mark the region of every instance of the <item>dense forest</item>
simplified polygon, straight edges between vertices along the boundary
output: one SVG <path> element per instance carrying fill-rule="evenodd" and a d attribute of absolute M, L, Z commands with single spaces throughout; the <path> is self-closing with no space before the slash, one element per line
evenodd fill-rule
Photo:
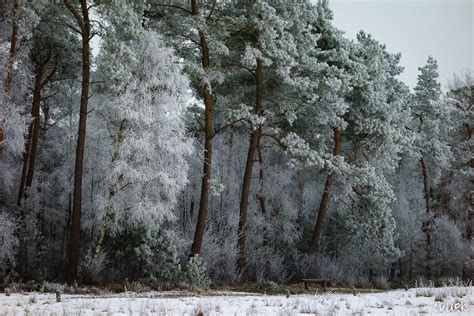
<path fill-rule="evenodd" d="M 426 65 L 420 65 L 417 85 L 412 89 L 399 79 L 401 54 L 389 52 L 384 45 L 362 30 L 354 41 L 335 26 L 328 1 L 162 0 L 6 0 L 0 2 L 0 282 L 50 281 L 87 284 L 128 282 L 184 284 L 206 287 L 211 283 L 270 282 L 284 283 L 307 278 L 325 278 L 340 284 L 366 286 L 388 281 L 397 285 L 423 278 L 432 280 L 451 277 L 473 278 L 473 105 L 474 79 L 471 72 L 455 74 L 446 92 L 440 88 L 437 59 L 427 55 Z"/>

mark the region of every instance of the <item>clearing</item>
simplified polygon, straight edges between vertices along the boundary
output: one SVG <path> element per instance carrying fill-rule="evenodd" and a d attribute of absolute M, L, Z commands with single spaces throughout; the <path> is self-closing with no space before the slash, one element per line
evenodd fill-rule
<path fill-rule="evenodd" d="M 323 293 L 292 295 L 266 295 L 249 293 L 218 291 L 208 291 L 204 295 L 188 296 L 180 296 L 180 292 L 162 292 L 132 293 L 109 295 L 62 295 L 62 302 L 56 303 L 55 293 L 27 293 L 21 294 L 15 293 L 8 296 L 0 293 L 0 316 L 13 315 L 85 315 L 220 315 L 380 315 L 471 315 L 474 310 L 474 303 L 473 286 L 468 287 L 416 288 L 405 290 L 396 290 L 379 293 L 371 293 L 341 294 L 329 292 Z"/>

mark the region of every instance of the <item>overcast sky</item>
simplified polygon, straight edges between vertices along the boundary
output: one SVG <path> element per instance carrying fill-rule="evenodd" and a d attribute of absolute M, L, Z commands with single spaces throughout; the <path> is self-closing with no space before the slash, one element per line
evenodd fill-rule
<path fill-rule="evenodd" d="M 355 34 L 361 29 L 371 34 L 380 42 L 386 44 L 389 51 L 402 53 L 401 63 L 405 70 L 401 79 L 412 88 L 416 84 L 418 68 L 426 63 L 427 56 L 431 55 L 438 60 L 440 76 L 440 80 L 444 88 L 455 72 L 459 73 L 467 69 L 474 69 L 474 0 L 329 0 L 330 6 L 334 14 L 334 24 L 345 32 L 349 38 L 355 38 Z"/>

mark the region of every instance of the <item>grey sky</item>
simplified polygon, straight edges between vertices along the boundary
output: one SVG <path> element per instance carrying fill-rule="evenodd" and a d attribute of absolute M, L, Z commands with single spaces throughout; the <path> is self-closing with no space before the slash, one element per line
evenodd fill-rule
<path fill-rule="evenodd" d="M 468 69 L 474 69 L 474 0 L 329 0 L 330 6 L 334 14 L 334 24 L 339 28 L 345 31 L 348 38 L 355 38 L 355 34 L 361 29 L 371 34 L 380 42 L 385 44 L 390 52 L 402 52 L 401 64 L 405 69 L 402 80 L 411 87 L 415 86 L 419 67 L 425 64 L 427 57 L 431 55 L 438 60 L 440 76 L 440 80 L 444 89 L 455 73 L 459 73 Z"/>

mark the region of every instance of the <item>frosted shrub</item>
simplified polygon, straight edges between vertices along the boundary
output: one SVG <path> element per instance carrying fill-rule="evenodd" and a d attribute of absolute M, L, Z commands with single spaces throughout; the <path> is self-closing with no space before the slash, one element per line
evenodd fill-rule
<path fill-rule="evenodd" d="M 266 247 L 259 251 L 254 249 L 252 256 L 249 256 L 249 266 L 251 270 L 255 271 L 256 276 L 255 278 L 257 282 L 273 281 L 279 283 L 285 282 L 289 280 L 288 267 L 284 256 L 270 248 Z"/>
<path fill-rule="evenodd" d="M 458 274 L 462 271 L 462 267 L 463 261 L 459 259 L 464 257 L 463 251 L 462 234 L 456 225 L 445 215 L 434 220 L 433 238 L 433 269 L 439 276 L 454 276 Z"/>
<path fill-rule="evenodd" d="M 67 290 L 67 285 L 57 283 L 43 281 L 41 288 L 41 292 L 52 293 L 54 293 L 59 290 L 60 292 L 65 293 Z"/>
<path fill-rule="evenodd" d="M 98 282 L 103 280 L 104 276 L 103 272 L 104 272 L 107 266 L 108 261 L 107 256 L 107 252 L 103 251 L 98 253 L 97 257 L 92 261 L 90 259 L 91 251 L 87 251 L 87 256 L 86 254 L 80 264 L 80 271 L 83 277 L 86 281 L 93 282 Z M 89 265 L 90 261 L 93 265 Z"/>
<path fill-rule="evenodd" d="M 14 266 L 15 262 L 15 255 L 17 250 L 18 244 L 18 240 L 15 234 L 17 227 L 15 220 L 11 215 L 3 211 L 0 214 L 0 277 L 5 275 L 9 266 Z"/>
<path fill-rule="evenodd" d="M 126 286 L 127 290 L 136 293 L 143 293 L 148 292 L 151 290 L 150 287 L 149 287 L 145 285 L 140 282 L 130 282 L 132 283 L 127 282 L 125 286 Z"/>
<path fill-rule="evenodd" d="M 136 277 L 143 278 L 148 278 L 152 282 L 167 282 L 174 283 L 180 281 L 181 267 L 180 262 L 175 250 L 171 245 L 173 241 L 173 236 L 163 232 L 151 232 L 144 229 L 135 229 L 129 228 L 117 234 L 107 243 L 109 256 L 115 259 L 114 278 L 127 278 L 131 279 Z"/>
<path fill-rule="evenodd" d="M 240 276 L 235 269 L 236 255 L 236 244 L 234 241 L 234 235 L 227 230 L 220 232 L 216 231 L 213 225 L 209 225 L 205 235 L 206 242 L 203 246 L 201 259 L 205 262 L 207 269 L 207 275 L 213 280 L 231 283 L 237 282 L 240 278 Z"/>
<path fill-rule="evenodd" d="M 305 277 L 314 277 L 327 279 L 337 283 L 351 283 L 355 282 L 355 278 L 353 275 L 353 271 L 345 269 L 340 265 L 340 261 L 333 257 L 321 255 L 314 255 L 316 256 L 304 257 L 300 260 L 305 263 L 306 267 L 304 269 L 305 273 Z"/>
<path fill-rule="evenodd" d="M 390 285 L 385 276 L 379 276 L 375 278 L 374 283 L 375 287 L 378 289 L 384 290 L 388 290 L 390 287 Z"/>
<path fill-rule="evenodd" d="M 184 282 L 185 282 L 191 285 L 206 289 L 210 286 L 211 281 L 205 274 L 206 269 L 205 265 L 202 260 L 198 257 L 192 257 L 187 263 L 183 270 Z"/>

